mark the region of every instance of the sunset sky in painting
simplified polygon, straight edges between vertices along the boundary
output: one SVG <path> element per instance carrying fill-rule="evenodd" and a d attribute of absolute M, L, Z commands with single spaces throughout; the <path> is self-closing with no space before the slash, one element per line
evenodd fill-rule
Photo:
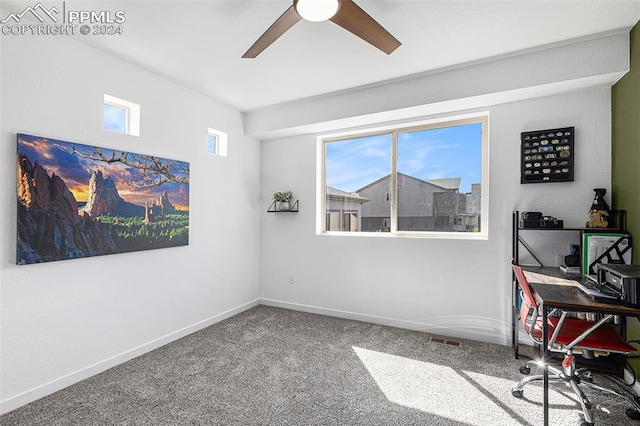
<path fill-rule="evenodd" d="M 185 211 L 189 209 L 189 184 L 165 183 L 161 185 L 144 188 L 138 187 L 142 182 L 142 176 L 140 170 L 120 163 L 110 163 L 85 158 L 73 153 L 73 146 L 79 151 L 89 154 L 95 146 L 27 135 L 18 135 L 18 153 L 25 154 L 32 163 L 39 163 L 47 172 L 50 176 L 54 173 L 63 180 L 78 202 L 86 202 L 88 195 L 88 187 L 91 176 L 94 170 L 101 170 L 105 179 L 109 177 L 114 181 L 119 194 L 124 200 L 141 206 L 150 203 L 166 191 L 170 202 L 177 208 Z M 189 163 L 174 160 L 162 159 L 166 162 L 170 162 L 182 169 Z M 99 147 L 105 156 L 110 157 L 112 153 L 111 149 Z M 184 172 L 178 176 L 187 176 Z"/>

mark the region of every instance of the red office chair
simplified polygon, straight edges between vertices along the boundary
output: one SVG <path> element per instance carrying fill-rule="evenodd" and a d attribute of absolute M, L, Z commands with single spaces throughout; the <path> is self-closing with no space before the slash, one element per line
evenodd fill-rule
<path fill-rule="evenodd" d="M 621 338 L 612 327 L 605 324 L 614 316 L 608 315 L 596 322 L 567 318 L 567 312 L 562 312 L 560 317 L 551 316 L 556 312 L 552 311 L 548 320 L 549 339 L 547 344 L 549 352 L 564 353 L 561 369 L 548 364 L 549 383 L 558 382 L 564 383 L 571 388 L 577 396 L 584 415 L 580 422 L 582 426 L 593 425 L 593 416 L 591 404 L 580 387 L 595 389 L 624 398 L 633 406 L 633 410 L 627 410 L 627 415 L 635 419 L 640 406 L 636 401 L 612 389 L 606 388 L 592 383 L 591 373 L 585 369 L 576 369 L 574 353 L 581 353 L 586 358 L 592 358 L 596 355 L 613 353 L 628 354 L 637 350 Z M 533 291 L 526 278 L 521 267 L 512 260 L 512 266 L 520 292 L 522 301 L 520 312 L 520 319 L 524 329 L 536 343 L 543 345 L 542 319 Z M 531 382 L 543 380 L 543 374 L 524 377 L 512 390 L 513 396 L 520 398 L 523 394 L 523 387 Z M 530 364 L 535 361 L 529 361 L 526 365 L 520 368 L 520 372 L 527 375 L 530 373 Z"/>

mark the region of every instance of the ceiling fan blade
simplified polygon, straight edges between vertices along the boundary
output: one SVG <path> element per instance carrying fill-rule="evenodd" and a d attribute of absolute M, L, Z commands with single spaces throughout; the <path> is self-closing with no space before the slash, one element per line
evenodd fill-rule
<path fill-rule="evenodd" d="M 391 53 L 402 44 L 383 27 L 362 9 L 351 0 L 342 0 L 340 8 L 337 14 L 329 19 L 333 22 L 347 30 L 381 50 L 387 54 Z"/>
<path fill-rule="evenodd" d="M 254 58 L 258 55 L 300 20 L 302 19 L 295 10 L 294 6 L 292 5 L 268 28 L 265 32 L 248 50 L 241 58 Z"/>

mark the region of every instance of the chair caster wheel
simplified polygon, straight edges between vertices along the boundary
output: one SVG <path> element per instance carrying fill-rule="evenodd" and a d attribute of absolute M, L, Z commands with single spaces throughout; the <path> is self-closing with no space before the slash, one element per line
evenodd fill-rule
<path fill-rule="evenodd" d="M 517 398 L 522 398 L 523 394 L 523 390 L 513 389 L 512 390 L 512 395 Z"/>
<path fill-rule="evenodd" d="M 629 409 L 626 409 L 625 414 L 631 419 L 636 420 L 640 420 L 640 412 L 637 410 L 631 408 L 627 408 Z"/>
<path fill-rule="evenodd" d="M 578 425 L 579 426 L 594 426 L 594 423 L 589 422 L 584 419 L 580 419 Z"/>
<path fill-rule="evenodd" d="M 520 373 L 524 375 L 529 375 L 531 370 L 530 369 L 528 366 L 523 366 L 519 368 Z"/>

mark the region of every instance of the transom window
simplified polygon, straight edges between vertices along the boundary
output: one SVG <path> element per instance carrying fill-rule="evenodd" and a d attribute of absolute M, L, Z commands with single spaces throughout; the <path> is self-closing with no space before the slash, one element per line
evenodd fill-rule
<path fill-rule="evenodd" d="M 224 132 L 210 128 L 208 129 L 207 146 L 207 152 L 212 155 L 227 157 L 228 141 L 228 135 Z"/>
<path fill-rule="evenodd" d="M 320 140 L 322 156 L 321 232 L 326 233 L 383 233 L 399 235 L 444 236 L 454 238 L 486 238 L 487 198 L 487 159 L 488 145 L 487 130 L 488 116 L 484 114 L 479 116 L 466 117 L 336 137 L 327 137 Z"/>
<path fill-rule="evenodd" d="M 120 133 L 126 133 L 128 120 L 127 117 L 127 110 L 125 109 L 111 104 L 105 103 L 104 106 L 104 126 L 105 130 L 109 130 L 114 131 Z"/>
<path fill-rule="evenodd" d="M 139 136 L 140 132 L 140 106 L 132 102 L 128 101 L 105 94 L 103 108 L 103 128 L 107 130 L 135 136 Z"/>

